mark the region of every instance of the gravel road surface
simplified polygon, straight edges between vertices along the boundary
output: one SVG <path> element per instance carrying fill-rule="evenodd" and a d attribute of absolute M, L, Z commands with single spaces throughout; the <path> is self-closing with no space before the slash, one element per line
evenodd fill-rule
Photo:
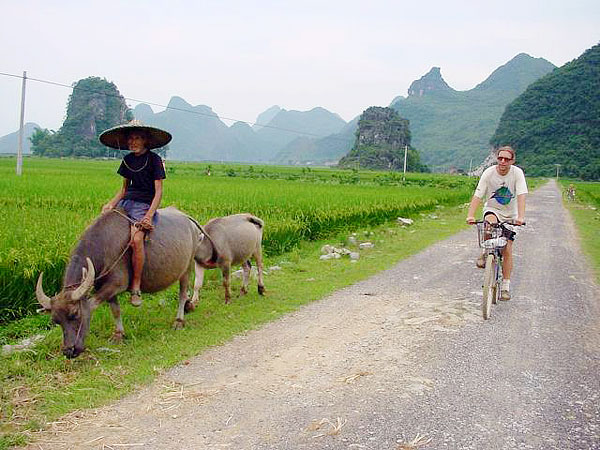
<path fill-rule="evenodd" d="M 483 271 L 474 267 L 478 252 L 475 229 L 464 231 L 367 280 L 337 292 L 223 346 L 208 351 L 161 376 L 154 384 L 108 407 L 69 416 L 39 436 L 30 449 L 93 449 L 412 449 L 600 449 L 600 290 L 591 277 L 554 180 L 528 195 L 527 227 L 520 231 L 515 246 L 515 271 L 512 282 L 513 300 L 493 306 L 491 320 L 483 321 L 480 308 Z"/>

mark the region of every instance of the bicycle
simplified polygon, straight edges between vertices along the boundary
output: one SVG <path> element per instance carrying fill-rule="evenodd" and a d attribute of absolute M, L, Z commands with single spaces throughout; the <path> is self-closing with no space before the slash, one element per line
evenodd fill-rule
<path fill-rule="evenodd" d="M 498 223 L 492 223 L 484 220 L 474 222 L 477 226 L 479 247 L 484 249 L 485 266 L 483 288 L 482 310 L 483 320 L 489 319 L 491 312 L 491 305 L 496 304 L 500 298 L 503 277 L 502 272 L 502 263 L 503 259 L 502 252 L 507 243 L 507 239 L 503 234 L 505 230 L 510 231 L 505 225 L 517 225 L 511 221 L 506 221 Z"/>

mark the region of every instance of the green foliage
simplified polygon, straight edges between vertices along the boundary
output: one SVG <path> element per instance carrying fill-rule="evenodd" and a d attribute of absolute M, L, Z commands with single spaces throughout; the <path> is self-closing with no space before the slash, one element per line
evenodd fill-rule
<path fill-rule="evenodd" d="M 556 164 L 560 164 L 560 174 L 569 177 L 576 177 L 585 180 L 600 180 L 600 44 L 588 50 L 580 57 L 547 75 L 531 85 L 527 90 L 506 108 L 491 142 L 493 146 L 512 145 L 517 151 L 518 163 L 529 175 L 542 176 L 552 176 L 556 171 Z"/>
<path fill-rule="evenodd" d="M 109 128 L 131 120 L 133 116 L 116 86 L 112 83 L 97 77 L 90 77 L 81 80 L 73 85 L 73 91 L 69 98 L 66 118 L 61 128 L 57 132 L 37 129 L 30 139 L 32 143 L 32 153 L 35 155 L 51 157 L 94 157 L 119 156 L 119 152 L 103 146 L 98 140 L 99 134 Z"/>
<path fill-rule="evenodd" d="M 342 167 L 352 167 L 352 166 L 374 170 L 383 170 L 402 171 L 404 166 L 404 149 L 394 149 L 387 147 L 365 146 L 361 146 L 350 151 L 350 153 L 340 160 L 339 165 Z M 407 171 L 414 172 L 428 172 L 427 166 L 421 163 L 419 154 L 417 150 L 409 147 L 407 155 Z"/>
<path fill-rule="evenodd" d="M 408 120 L 401 118 L 396 111 L 391 108 L 369 107 L 361 116 L 358 123 L 355 145 L 347 155 L 339 160 L 339 167 L 361 167 L 373 170 L 385 170 L 398 171 L 404 169 L 404 147 L 410 147 L 411 135 Z M 423 172 L 428 170 L 420 161 L 420 157 L 416 149 L 410 148 L 407 155 L 407 170 L 413 172 Z"/>

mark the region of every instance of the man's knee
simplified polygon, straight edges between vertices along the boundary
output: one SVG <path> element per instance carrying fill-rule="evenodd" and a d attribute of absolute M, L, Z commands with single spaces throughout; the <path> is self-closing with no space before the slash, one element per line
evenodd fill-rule
<path fill-rule="evenodd" d="M 135 250 L 143 248 L 144 233 L 140 230 L 136 229 L 134 230 L 136 231 L 132 230 L 131 240 L 132 246 L 133 246 Z"/>
<path fill-rule="evenodd" d="M 498 223 L 498 219 L 496 215 L 494 213 L 490 212 L 489 212 L 484 215 L 484 220 L 490 223 Z"/>

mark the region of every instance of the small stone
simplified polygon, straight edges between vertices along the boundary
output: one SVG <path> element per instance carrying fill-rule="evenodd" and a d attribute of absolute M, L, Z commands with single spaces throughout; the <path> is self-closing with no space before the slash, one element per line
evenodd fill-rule
<path fill-rule="evenodd" d="M 326 244 L 321 249 L 321 254 L 326 255 L 332 253 L 333 253 L 333 249 L 335 248 L 330 245 Z"/>

